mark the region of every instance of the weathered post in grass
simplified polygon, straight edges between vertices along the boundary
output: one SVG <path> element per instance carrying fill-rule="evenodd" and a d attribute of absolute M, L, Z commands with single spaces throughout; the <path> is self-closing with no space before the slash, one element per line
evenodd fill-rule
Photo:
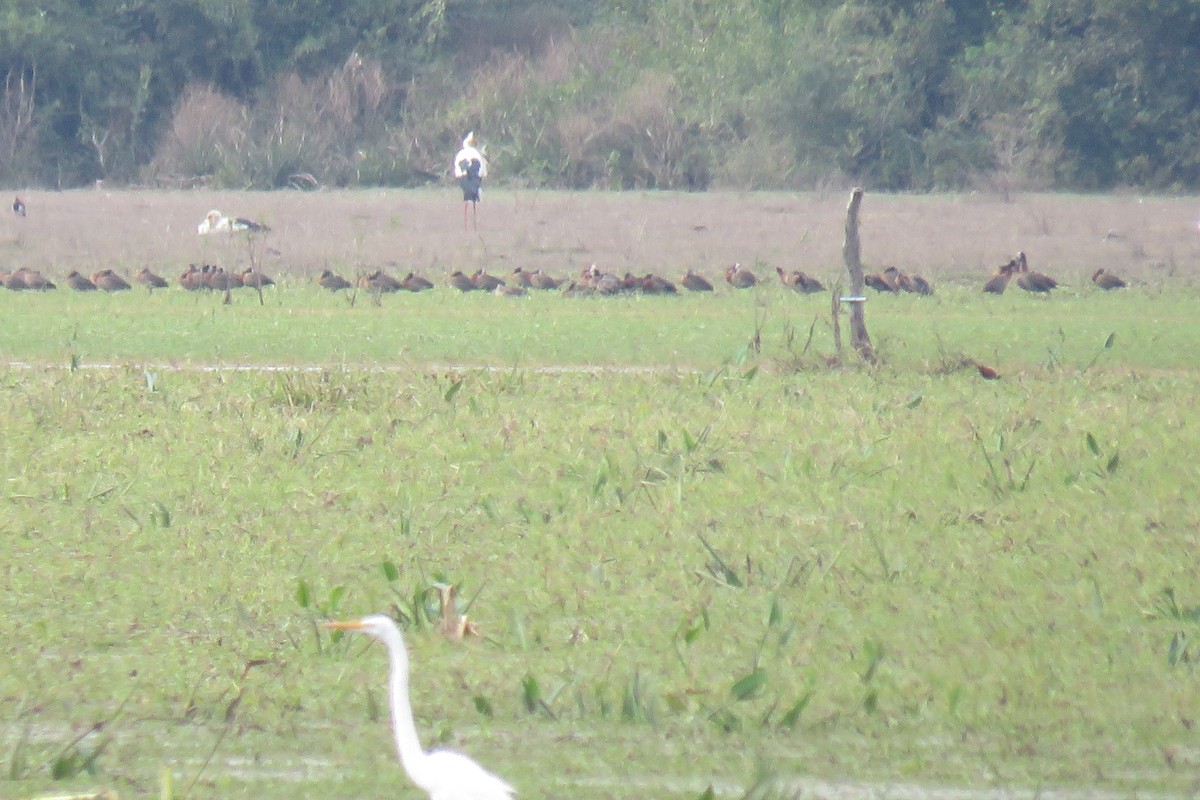
<path fill-rule="evenodd" d="M 852 190 L 851 198 L 847 211 L 843 256 L 850 278 L 852 300 L 850 304 L 851 343 L 863 359 L 870 362 L 874 360 L 874 353 L 865 323 L 864 308 L 865 303 L 863 270 L 860 255 L 860 243 L 858 229 L 858 217 L 864 190 L 857 187 Z"/>

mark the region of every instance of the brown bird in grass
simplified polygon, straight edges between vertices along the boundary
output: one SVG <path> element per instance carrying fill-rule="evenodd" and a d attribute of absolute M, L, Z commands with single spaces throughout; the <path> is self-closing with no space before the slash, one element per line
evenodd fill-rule
<path fill-rule="evenodd" d="M 529 291 L 524 287 L 515 285 L 511 286 L 501 283 L 495 287 L 492 293 L 498 297 L 516 297 L 525 296 Z"/>
<path fill-rule="evenodd" d="M 26 268 L 21 268 L 9 275 L 3 284 L 9 289 L 15 291 L 47 291 L 56 289 L 56 285 L 50 281 L 39 271 Z"/>
<path fill-rule="evenodd" d="M 894 285 L 887 280 L 884 274 L 876 273 L 864 275 L 864 282 L 866 286 L 879 292 L 888 293 L 895 293 L 899 291 L 898 285 Z"/>
<path fill-rule="evenodd" d="M 823 291 L 824 287 L 820 281 L 799 270 L 795 270 L 789 273 L 785 272 L 782 268 L 777 266 L 776 271 L 783 285 L 797 292 L 807 294 Z"/>
<path fill-rule="evenodd" d="M 189 264 L 188 268 L 179 276 L 179 282 L 182 288 L 189 291 L 196 291 L 205 288 L 203 277 L 203 272 L 194 264 Z"/>
<path fill-rule="evenodd" d="M 402 287 L 400 281 L 393 276 L 380 269 L 378 269 L 369 275 L 361 276 L 358 280 L 358 286 L 372 292 L 381 293 L 392 293 L 400 291 Z"/>
<path fill-rule="evenodd" d="M 971 360 L 970 359 L 969 364 L 977 369 L 980 376 L 987 380 L 995 380 L 1000 378 L 1000 374 L 994 369 L 977 361 Z"/>
<path fill-rule="evenodd" d="M 749 288 L 756 286 L 758 282 L 758 278 L 752 272 L 741 267 L 740 263 L 736 263 L 725 269 L 725 277 L 728 283 L 736 288 L 742 289 Z"/>
<path fill-rule="evenodd" d="M 1116 275 L 1107 272 L 1102 268 L 1096 271 L 1092 277 L 1092 281 L 1095 285 L 1104 290 L 1110 290 L 1128 287 L 1126 282 Z"/>
<path fill-rule="evenodd" d="M 1030 292 L 1047 294 L 1059 286 L 1056 280 L 1049 276 L 1039 272 L 1029 270 L 1028 263 L 1024 252 L 1020 251 L 1017 256 L 1019 268 L 1017 283 L 1019 287 Z"/>
<path fill-rule="evenodd" d="M 527 273 L 530 284 L 530 288 L 542 290 L 549 290 L 558 289 L 563 283 L 565 279 L 556 279 L 544 273 L 542 270 L 538 269 L 531 273 Z"/>
<path fill-rule="evenodd" d="M 87 291 L 97 291 L 97 286 L 92 281 L 78 272 L 73 270 L 66 277 L 67 285 L 73 290 L 82 292 Z"/>
<path fill-rule="evenodd" d="M 669 280 L 660 276 L 650 273 L 648 273 L 639 279 L 639 290 L 647 294 L 677 294 L 677 288 L 675 284 Z"/>
<path fill-rule="evenodd" d="M 519 266 L 512 271 L 512 284 L 525 288 L 532 288 L 532 274 Z"/>
<path fill-rule="evenodd" d="M 1006 289 L 1008 284 L 1019 265 L 1016 259 L 1011 259 L 1008 263 L 999 267 L 996 272 L 986 283 L 983 289 L 984 293 L 1003 294 Z"/>
<path fill-rule="evenodd" d="M 894 267 L 888 267 L 883 275 L 890 285 L 894 286 L 900 291 L 928 296 L 933 294 L 932 288 L 926 279 L 918 275 L 914 275 L 901 271 Z"/>
<path fill-rule="evenodd" d="M 91 281 L 97 288 L 107 292 L 113 292 L 130 290 L 131 286 L 125 279 L 118 275 L 111 269 L 105 269 L 94 273 L 91 277 Z"/>
<path fill-rule="evenodd" d="M 138 283 L 144 286 L 150 291 L 156 288 L 165 288 L 169 285 L 165 279 L 151 271 L 148 267 L 144 267 L 135 275 L 134 280 Z"/>
<path fill-rule="evenodd" d="M 327 269 L 324 269 L 318 279 L 318 283 L 321 287 L 336 293 L 338 291 L 352 287 L 351 282 Z"/>
<path fill-rule="evenodd" d="M 484 291 L 494 291 L 497 287 L 505 285 L 505 280 L 489 274 L 484 269 L 479 269 L 470 277 L 477 289 Z"/>
<path fill-rule="evenodd" d="M 703 292 L 711 292 L 714 288 L 710 282 L 690 269 L 689 269 L 681 280 L 681 284 L 690 291 Z"/>
<path fill-rule="evenodd" d="M 429 280 L 410 271 L 400 282 L 403 289 L 414 293 L 434 288 L 433 285 Z"/>
<path fill-rule="evenodd" d="M 261 272 L 253 268 L 248 268 L 240 274 L 241 285 L 247 287 L 259 289 L 275 285 L 273 279 Z"/>
<path fill-rule="evenodd" d="M 478 288 L 472 279 L 459 270 L 455 270 L 447 279 L 447 284 L 452 287 L 464 292 L 474 291 Z"/>
<path fill-rule="evenodd" d="M 202 270 L 203 282 L 208 288 L 218 291 L 227 291 L 234 288 L 239 288 L 243 286 L 241 274 L 228 272 L 223 268 L 207 264 Z"/>

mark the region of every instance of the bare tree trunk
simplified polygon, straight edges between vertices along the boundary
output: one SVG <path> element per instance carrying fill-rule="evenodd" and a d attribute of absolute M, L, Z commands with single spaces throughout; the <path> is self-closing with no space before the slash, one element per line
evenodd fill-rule
<path fill-rule="evenodd" d="M 858 229 L 858 217 L 864 189 L 854 187 L 847 211 L 843 257 L 851 280 L 851 294 L 855 298 L 850 304 L 851 344 L 867 362 L 874 362 L 874 353 L 865 323 L 864 308 L 864 278 L 860 255 L 860 245 Z"/>

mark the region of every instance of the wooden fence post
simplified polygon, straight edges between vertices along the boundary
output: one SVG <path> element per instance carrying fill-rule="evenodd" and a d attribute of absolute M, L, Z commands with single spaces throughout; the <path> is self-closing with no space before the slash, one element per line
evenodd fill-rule
<path fill-rule="evenodd" d="M 848 205 L 843 250 L 843 256 L 850 278 L 853 301 L 849 302 L 850 310 L 851 344 L 867 362 L 874 362 L 874 353 L 865 322 L 864 309 L 865 303 L 863 270 L 860 255 L 860 245 L 858 229 L 858 217 L 863 195 L 863 188 L 854 188 Z"/>

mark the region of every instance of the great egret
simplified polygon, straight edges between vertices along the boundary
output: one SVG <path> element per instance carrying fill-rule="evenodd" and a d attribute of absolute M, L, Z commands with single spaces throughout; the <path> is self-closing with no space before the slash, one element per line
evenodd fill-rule
<path fill-rule="evenodd" d="M 458 181 L 463 193 L 464 207 L 464 231 L 467 227 L 467 204 L 470 203 L 472 208 L 472 219 L 477 229 L 476 205 L 481 199 L 482 179 L 487 176 L 487 161 L 481 151 L 476 148 L 474 131 L 470 131 L 463 140 L 462 147 L 454 157 L 453 167 L 454 175 Z"/>
<path fill-rule="evenodd" d="M 384 615 L 372 615 L 359 620 L 331 622 L 325 624 L 325 628 L 362 632 L 382 642 L 388 650 L 390 665 L 389 689 L 393 732 L 401 764 L 413 783 L 427 793 L 431 800 L 511 800 L 516 791 L 508 784 L 466 756 L 449 750 L 424 751 L 420 744 L 413 718 L 408 686 L 409 664 L 404 640 L 392 619 Z"/>

